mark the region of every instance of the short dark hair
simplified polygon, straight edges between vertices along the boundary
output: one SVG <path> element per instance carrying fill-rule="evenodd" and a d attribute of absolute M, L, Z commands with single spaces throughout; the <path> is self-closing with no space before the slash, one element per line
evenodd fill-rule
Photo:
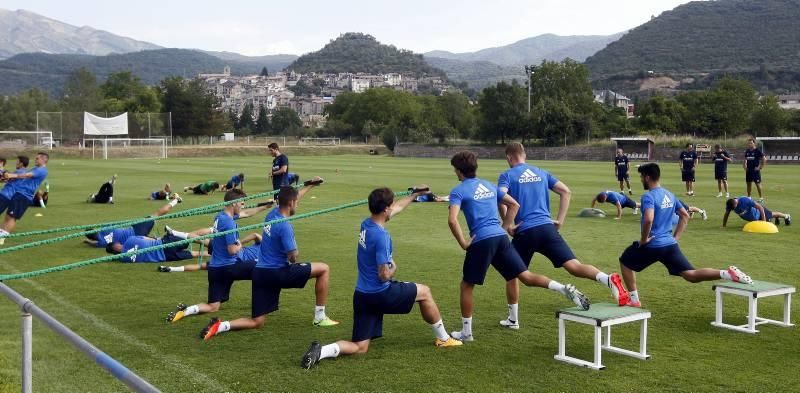
<path fill-rule="evenodd" d="M 716 144 L 715 147 L 715 149 L 717 149 L 721 148 L 721 145 L 720 144 Z"/>
<path fill-rule="evenodd" d="M 393 204 L 394 200 L 394 194 L 390 188 L 384 187 L 375 189 L 370 193 L 368 199 L 368 203 L 369 209 L 372 214 L 379 214 L 386 210 L 385 209 Z"/>
<path fill-rule="evenodd" d="M 240 189 L 233 189 L 228 191 L 227 191 L 224 197 L 224 201 L 226 202 L 235 200 L 240 199 L 246 197 L 246 196 L 245 192 Z"/>
<path fill-rule="evenodd" d="M 521 143 L 517 142 L 512 142 L 508 144 L 507 144 L 505 148 L 505 154 L 508 156 L 518 156 L 525 153 L 524 147 Z"/>
<path fill-rule="evenodd" d="M 221 185 L 217 182 L 213 182 L 212 185 L 214 189 L 218 189 L 220 186 Z"/>
<path fill-rule="evenodd" d="M 108 243 L 106 247 L 106 252 L 112 254 L 116 255 L 122 253 L 114 248 L 114 244 L 116 243 L 111 242 L 113 243 Z"/>
<path fill-rule="evenodd" d="M 734 209 L 735 208 L 734 203 L 734 198 L 731 198 L 726 201 L 726 210 L 728 210 L 729 211 Z"/>
<path fill-rule="evenodd" d="M 6 163 L 7 162 L 5 158 L 1 157 L 0 158 L 0 163 L 2 163 L 2 165 L 5 165 Z"/>
<path fill-rule="evenodd" d="M 660 167 L 655 163 L 647 163 L 642 165 L 638 168 L 638 172 L 643 175 L 650 177 L 652 181 L 659 181 L 660 177 Z"/>
<path fill-rule="evenodd" d="M 17 157 L 18 161 L 24 166 L 22 167 L 28 167 L 29 163 L 29 157 L 22 155 L 18 156 Z"/>
<path fill-rule="evenodd" d="M 41 152 L 37 152 L 37 156 L 38 155 L 44 156 L 48 161 L 49 159 L 49 154 L 45 152 L 39 151 Z"/>
<path fill-rule="evenodd" d="M 460 172 L 467 178 L 475 178 L 478 166 L 477 161 L 477 157 L 474 152 L 468 151 L 462 151 L 455 154 L 451 159 L 451 165 Z"/>
<path fill-rule="evenodd" d="M 279 149 L 279 145 L 277 143 L 273 142 L 274 143 L 270 143 L 267 147 L 270 149 L 280 150 Z"/>
<path fill-rule="evenodd" d="M 607 195 L 603 192 L 599 192 L 595 198 L 598 202 L 605 202 L 607 199 Z"/>
<path fill-rule="evenodd" d="M 97 241 L 98 239 L 98 233 L 96 232 L 92 232 L 94 233 L 89 233 L 84 236 L 87 238 L 87 239 Z M 95 228 L 91 230 L 95 230 L 98 228 Z"/>
<path fill-rule="evenodd" d="M 237 176 L 242 180 L 244 180 L 245 176 L 243 173 L 241 173 Z"/>
<path fill-rule="evenodd" d="M 688 143 L 684 146 L 687 147 L 692 147 L 692 143 Z"/>
<path fill-rule="evenodd" d="M 278 203 L 280 207 L 285 207 L 289 205 L 293 201 L 297 199 L 298 195 L 298 191 L 294 187 L 288 186 L 282 186 L 279 191 L 277 195 Z"/>

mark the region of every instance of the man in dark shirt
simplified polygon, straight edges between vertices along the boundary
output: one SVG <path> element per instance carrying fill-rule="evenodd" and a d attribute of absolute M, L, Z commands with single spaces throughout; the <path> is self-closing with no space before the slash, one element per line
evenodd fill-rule
<path fill-rule="evenodd" d="M 687 143 L 685 151 L 681 152 L 679 159 L 682 176 L 682 181 L 685 182 L 686 188 L 686 195 L 690 196 L 694 196 L 693 185 L 695 181 L 695 167 L 698 162 L 698 157 L 691 143 Z"/>
<path fill-rule="evenodd" d="M 715 147 L 715 151 L 713 156 L 715 175 L 718 185 L 718 193 L 717 198 L 722 197 L 723 195 L 723 188 L 724 186 L 725 197 L 729 199 L 730 195 L 728 191 L 727 172 L 727 164 L 732 161 L 730 154 L 718 144 Z"/>
<path fill-rule="evenodd" d="M 751 195 L 752 184 L 755 183 L 759 196 L 758 202 L 763 202 L 761 171 L 766 163 L 766 159 L 762 152 L 757 147 L 755 139 L 748 139 L 747 149 L 745 152 L 745 157 L 743 164 L 746 173 L 747 195 L 749 198 Z"/>
<path fill-rule="evenodd" d="M 289 162 L 288 157 L 279 150 L 278 144 L 273 142 L 268 145 L 268 148 L 272 157 L 274 157 L 270 173 L 270 177 L 272 177 L 273 190 L 278 190 L 283 186 L 288 185 L 288 168 Z"/>
<path fill-rule="evenodd" d="M 632 192 L 629 180 L 629 161 L 628 156 L 624 154 L 623 149 L 619 148 L 616 152 L 616 156 L 614 162 L 615 174 L 619 183 L 620 191 L 622 193 L 624 193 L 623 182 L 627 185 L 629 195 L 632 195 Z"/>

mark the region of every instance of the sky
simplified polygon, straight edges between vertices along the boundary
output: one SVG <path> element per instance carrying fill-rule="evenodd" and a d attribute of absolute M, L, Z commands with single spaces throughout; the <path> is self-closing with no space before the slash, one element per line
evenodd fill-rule
<path fill-rule="evenodd" d="M 465 52 L 509 44 L 525 38 L 548 33 L 563 35 L 607 35 L 628 30 L 644 23 L 652 17 L 686 2 L 681 0 L 490 0 L 410 0 L 387 2 L 376 0 L 314 0 L 274 1 L 266 0 L 190 1 L 180 0 L 164 1 L 146 0 L 128 1 L 0 0 L 0 9 L 24 9 L 77 26 L 87 26 L 167 47 L 186 48 L 235 52 L 251 56 L 271 54 L 301 54 L 317 50 L 344 32 L 362 32 L 374 35 L 380 42 L 421 53 L 433 50 Z"/>

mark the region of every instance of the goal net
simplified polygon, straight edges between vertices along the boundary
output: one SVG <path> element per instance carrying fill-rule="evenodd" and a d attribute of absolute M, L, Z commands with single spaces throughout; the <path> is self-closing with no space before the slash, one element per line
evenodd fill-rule
<path fill-rule="evenodd" d="M 97 139 L 94 138 L 90 139 L 84 139 L 83 146 L 87 149 L 91 149 L 92 153 L 92 159 L 136 158 L 149 158 L 162 159 L 167 158 L 167 148 L 166 139 L 160 138 L 111 138 Z"/>
<path fill-rule="evenodd" d="M 13 149 L 36 148 L 41 148 L 52 149 L 56 143 L 53 139 L 51 131 L 0 131 L 0 147 Z"/>
<path fill-rule="evenodd" d="M 340 145 L 340 138 L 331 137 L 327 138 L 305 137 L 299 140 L 299 145 Z"/>

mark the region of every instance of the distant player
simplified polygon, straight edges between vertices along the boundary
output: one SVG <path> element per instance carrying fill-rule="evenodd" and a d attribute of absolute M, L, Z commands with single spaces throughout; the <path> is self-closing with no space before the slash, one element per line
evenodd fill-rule
<path fill-rule="evenodd" d="M 46 208 L 49 201 L 49 189 L 50 191 L 49 183 L 46 179 L 43 183 L 44 187 L 44 190 L 38 188 L 31 203 L 31 207 L 37 207 Z"/>
<path fill-rule="evenodd" d="M 718 143 L 715 147 L 715 151 L 713 157 L 714 162 L 715 178 L 718 184 L 718 194 L 716 198 L 723 197 L 723 187 L 726 199 L 730 197 L 728 190 L 727 171 L 727 164 L 733 161 L 729 153 L 721 147 Z"/>
<path fill-rule="evenodd" d="M 700 214 L 704 221 L 708 221 L 708 216 L 706 211 L 698 207 L 694 206 L 690 206 L 683 201 L 678 198 L 675 213 L 672 219 L 672 226 L 673 230 L 676 228 L 680 220 L 680 208 L 682 208 L 689 213 L 689 218 L 692 219 L 696 213 Z"/>
<path fill-rule="evenodd" d="M 239 188 L 244 191 L 244 186 L 245 176 L 242 172 L 237 175 L 232 176 L 230 180 L 219 190 L 225 192 L 237 188 Z"/>
<path fill-rule="evenodd" d="M 192 186 L 187 186 L 183 188 L 184 192 L 187 192 L 191 190 L 193 194 L 200 195 L 207 195 L 212 194 L 217 191 L 220 187 L 219 183 L 215 181 L 208 181 Z"/>
<path fill-rule="evenodd" d="M 287 156 L 280 151 L 278 144 L 273 142 L 268 145 L 268 148 L 273 159 L 274 157 L 270 171 L 270 176 L 272 179 L 273 190 L 279 190 L 281 187 L 289 184 L 288 173 L 289 160 Z"/>
<path fill-rule="evenodd" d="M 105 248 L 108 253 L 117 253 L 121 252 L 127 239 L 132 236 L 148 236 L 155 225 L 155 217 L 162 216 L 168 213 L 180 201 L 174 197 L 170 202 L 159 208 L 154 214 L 144 217 L 147 219 L 131 226 L 116 228 L 104 228 L 94 233 L 87 234 L 83 242 L 93 247 L 101 248 Z"/>
<path fill-rule="evenodd" d="M 769 210 L 760 203 L 749 197 L 741 196 L 742 197 L 728 199 L 726 202 L 726 211 L 723 217 L 723 227 L 726 227 L 731 210 L 745 221 L 769 221 L 774 219 L 774 225 L 779 225 L 779 219 L 783 217 L 785 225 L 791 226 L 791 218 L 790 214 Z"/>
<path fill-rule="evenodd" d="M 172 194 L 171 185 L 168 183 L 166 183 L 163 188 L 163 189 L 156 191 L 151 192 L 150 196 L 147 198 L 150 200 L 167 200 Z"/>
<path fill-rule="evenodd" d="M 558 231 L 563 227 L 571 197 L 571 191 L 565 184 L 543 169 L 527 164 L 525 151 L 523 145 L 515 142 L 507 145 L 505 151 L 507 161 L 510 168 L 499 176 L 498 183 L 499 191 L 508 195 L 519 203 L 519 210 L 514 220 L 512 245 L 528 268 L 535 253 L 539 253 L 548 258 L 555 268 L 563 267 L 573 276 L 596 281 L 610 290 L 615 300 L 624 305 L 628 302 L 627 294 L 617 273 L 609 275 L 590 265 L 581 263 L 576 257 Z M 502 326 L 519 329 L 518 309 L 519 287 L 517 280 L 509 280 L 507 284 L 506 292 L 509 310 L 508 318 L 500 322 Z M 550 215 L 549 191 L 559 194 L 559 209 L 555 221 Z M 627 199 L 622 193 L 610 192 L 612 194 Z"/>
<path fill-rule="evenodd" d="M 682 181 L 685 182 L 687 196 L 694 196 L 693 185 L 695 181 L 695 171 L 696 167 L 699 163 L 699 159 L 691 143 L 687 143 L 685 151 L 681 152 L 679 158 L 682 177 Z"/>
<path fill-rule="evenodd" d="M 646 192 L 641 196 L 641 237 L 625 250 L 619 258 L 624 280 L 630 295 L 628 306 L 641 307 L 641 303 L 636 282 L 636 274 L 656 262 L 661 262 L 667 269 L 670 275 L 679 276 L 689 282 L 695 283 L 720 279 L 751 284 L 752 279 L 734 265 L 722 270 L 707 268 L 695 269 L 681 251 L 677 243 L 686 228 L 689 216 L 684 208 L 678 206 L 676 196 L 660 186 L 660 167 L 654 163 L 647 163 L 638 168 L 641 181 Z M 679 222 L 674 232 L 672 232 L 672 220 L 676 212 L 680 215 Z"/>
<path fill-rule="evenodd" d="M 0 239 L 7 237 L 14 229 L 18 220 L 22 218 L 26 210 L 32 203 L 35 192 L 43 181 L 47 178 L 48 174 L 47 164 L 49 160 L 49 154 L 42 152 L 38 152 L 35 158 L 35 168 L 30 171 L 22 173 L 4 173 L 2 178 L 14 183 L 13 188 L 14 194 L 9 198 L 5 195 L 0 195 L 0 215 L 4 210 L 6 213 L 5 219 L 0 230 Z"/>
<path fill-rule="evenodd" d="M 745 152 L 745 158 L 743 161 L 743 168 L 745 169 L 746 177 L 747 196 L 751 197 L 752 185 L 754 182 L 759 195 L 759 202 L 763 202 L 764 199 L 761 184 L 762 181 L 761 172 L 766 164 L 766 158 L 759 148 L 757 148 L 755 139 L 748 139 L 747 148 Z"/>
<path fill-rule="evenodd" d="M 433 298 L 430 288 L 422 284 L 394 280 L 398 267 L 393 257 L 392 239 L 385 227 L 388 222 L 408 206 L 419 193 L 413 194 L 395 201 L 393 192 L 387 188 L 378 188 L 369 193 L 368 204 L 371 216 L 363 220 L 361 224 L 357 248 L 357 260 L 358 276 L 353 297 L 353 325 L 351 341 L 342 340 L 323 346 L 315 340 L 301 359 L 301 367 L 307 369 L 317 364 L 321 359 L 335 358 L 341 355 L 363 354 L 368 352 L 372 340 L 383 336 L 383 319 L 385 314 L 409 314 L 417 302 L 423 318 L 431 327 L 436 338 L 433 344 L 437 347 L 453 347 L 462 345 L 462 342 L 451 337 L 445 328 L 438 307 Z"/>
<path fill-rule="evenodd" d="M 448 225 L 454 237 L 466 254 L 463 265 L 460 300 L 463 325 L 461 331 L 451 332 L 454 338 L 464 341 L 473 341 L 472 323 L 473 309 L 473 291 L 475 285 L 482 285 L 490 264 L 503 276 L 508 285 L 517 278 L 526 286 L 536 286 L 550 289 L 561 294 L 585 310 L 589 308 L 589 300 L 571 284 L 563 285 L 542 275 L 531 273 L 507 237 L 507 233 L 513 233 L 514 221 L 520 206 L 513 198 L 487 181 L 475 177 L 478 166 L 476 154 L 468 151 L 463 151 L 454 155 L 451 160 L 456 175 L 461 183 L 450 192 Z M 459 213 L 463 210 L 470 233 L 470 239 L 465 238 L 458 220 Z M 507 209 L 502 226 L 498 216 L 498 207 L 501 203 Z"/>
<path fill-rule="evenodd" d="M 598 193 L 590 204 L 593 209 L 597 203 L 609 203 L 615 205 L 617 212 L 616 220 L 621 219 L 622 215 L 622 208 L 628 208 L 633 209 L 633 213 L 635 216 L 638 212 L 640 205 L 634 200 L 625 196 L 623 193 L 615 192 L 610 190 Z"/>
<path fill-rule="evenodd" d="M 627 155 L 625 155 L 622 148 L 618 148 L 616 151 L 616 156 L 614 160 L 614 165 L 616 178 L 619 183 L 620 192 L 624 194 L 623 182 L 627 185 L 629 195 L 632 195 L 632 192 L 629 180 L 629 175 L 630 163 Z"/>
<path fill-rule="evenodd" d="M 0 207 L 7 207 L 14 196 L 15 190 L 16 181 L 6 181 L 4 175 L 3 180 L 5 183 L 0 193 Z M 23 174 L 27 172 L 27 167 L 29 164 L 29 157 L 20 155 L 17 158 L 14 174 Z M 4 243 L 5 239 L 0 236 L 0 245 Z M 5 171 L 4 174 L 9 172 Z M 3 211 L 0 211 L 1 215 Z"/>
<path fill-rule="evenodd" d="M 286 175 L 288 176 L 287 184 L 289 185 L 294 184 L 294 185 L 298 185 L 300 180 L 300 175 L 296 173 L 290 172 Z"/>
<path fill-rule="evenodd" d="M 162 249 L 139 253 L 131 256 L 122 257 L 119 262 L 146 263 L 156 263 L 187 260 L 201 256 L 209 256 L 208 252 L 193 251 L 187 250 L 189 243 L 177 244 Z M 145 236 L 131 236 L 127 238 L 120 252 L 113 251 L 112 254 L 116 254 L 125 253 L 177 242 L 183 239 L 167 234 L 158 239 Z"/>
<path fill-rule="evenodd" d="M 260 252 L 261 234 L 253 233 L 242 238 L 240 243 L 245 244 L 249 242 L 253 242 L 253 245 L 241 248 L 237 255 L 238 262 L 253 261 L 257 262 Z M 208 265 L 207 261 L 199 264 L 192 264 L 180 266 L 159 266 L 157 271 L 165 273 L 188 272 L 207 270 Z M 209 228 L 202 233 L 195 233 L 199 236 L 211 233 L 213 229 Z M 167 233 L 171 234 L 174 232 L 169 232 Z M 253 263 L 253 268 L 256 266 Z"/>
<path fill-rule="evenodd" d="M 94 194 L 90 194 L 86 201 L 88 203 L 94 203 L 103 204 L 108 203 L 113 204 L 113 194 L 114 190 L 113 188 L 116 180 L 118 176 L 115 173 L 108 181 L 102 184 L 98 192 Z"/>

